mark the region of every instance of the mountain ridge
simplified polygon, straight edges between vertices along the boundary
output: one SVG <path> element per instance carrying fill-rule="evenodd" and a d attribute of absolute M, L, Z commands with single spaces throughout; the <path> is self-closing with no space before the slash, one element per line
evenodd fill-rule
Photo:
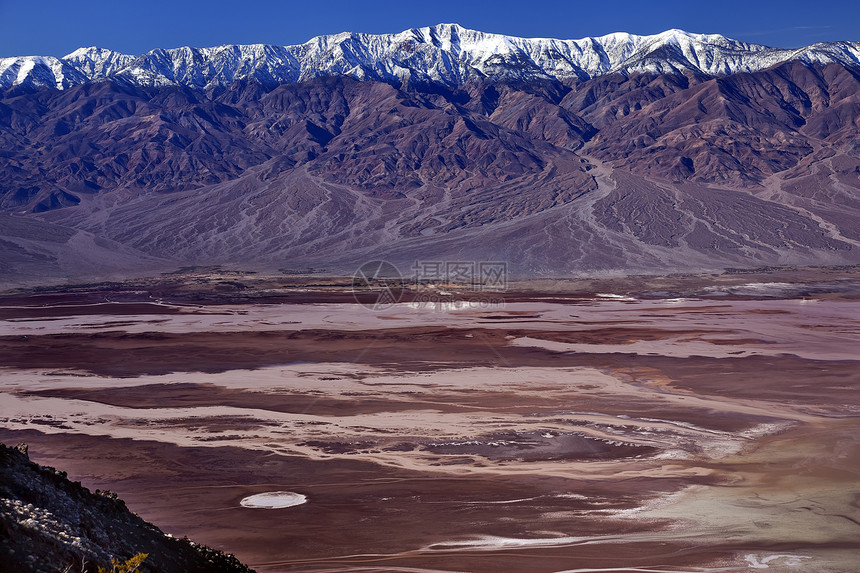
<path fill-rule="evenodd" d="M 61 58 L 50 56 L 24 56 L 0 58 L 0 90 L 15 87 L 67 89 L 84 83 L 110 80 L 140 87 L 179 85 L 200 90 L 227 85 L 239 80 L 254 80 L 269 87 L 330 75 L 342 75 L 364 80 L 437 83 L 456 87 L 475 79 L 501 81 L 547 79 L 566 82 L 581 81 L 616 73 L 694 74 L 711 77 L 762 70 L 784 62 L 796 60 L 811 64 L 835 63 L 860 69 L 860 42 L 819 43 L 796 49 L 783 49 L 736 41 L 717 34 L 693 34 L 675 28 L 648 37 L 621 32 L 567 41 L 549 38 L 522 38 L 467 29 L 456 24 L 441 24 L 390 34 L 344 33 L 314 37 L 303 44 L 284 46 L 261 44 L 155 49 L 137 56 L 96 47 L 80 48 Z"/>
<path fill-rule="evenodd" d="M 267 46 L 158 50 L 140 58 L 91 48 L 72 52 L 78 67 L 42 61 L 62 73 L 68 89 L 24 87 L 0 91 L 0 283 L 17 284 L 75 277 L 133 276 L 152 268 L 168 270 L 187 265 L 250 265 L 263 269 L 314 267 L 349 273 L 368 260 L 386 259 L 407 269 L 417 260 L 508 261 L 510 273 L 522 277 L 624 272 L 682 272 L 767 265 L 858 264 L 860 255 L 860 68 L 833 62 L 790 60 L 756 71 L 710 76 L 689 66 L 718 67 L 730 60 L 709 59 L 694 36 L 674 30 L 634 45 L 625 34 L 604 37 L 603 58 L 591 42 L 565 48 L 593 56 L 592 68 L 573 68 L 552 41 L 518 46 L 515 38 L 475 34 L 453 26 L 410 30 L 366 53 L 367 37 L 347 33 L 318 39 L 295 51 Z M 289 63 L 321 56 L 332 74 L 310 77 Z M 584 80 L 587 69 L 608 69 L 623 59 L 651 72 L 608 73 Z M 537 62 L 556 61 L 569 75 L 562 81 L 543 72 Z M 79 68 L 112 80 L 71 84 Z M 762 47 L 757 53 L 763 66 L 783 54 Z M 368 68 L 353 64 L 375 58 L 395 67 Z M 292 71 L 287 84 L 272 63 L 278 61 Z M 831 44 L 819 53 L 838 53 L 842 44 Z"/>

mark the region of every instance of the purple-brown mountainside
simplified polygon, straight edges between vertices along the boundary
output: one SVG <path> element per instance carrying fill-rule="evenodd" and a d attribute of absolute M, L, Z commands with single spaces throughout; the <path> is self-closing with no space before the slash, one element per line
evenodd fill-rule
<path fill-rule="evenodd" d="M 4 284 L 125 274 L 192 264 L 225 264 L 276 269 L 310 267 L 349 272 L 365 261 L 383 257 L 407 269 L 414 260 L 506 260 L 515 276 L 681 271 L 779 264 L 860 264 L 860 77 L 856 68 L 840 64 L 797 60 L 717 77 L 688 71 L 609 73 L 590 78 L 468 79 L 459 85 L 423 82 L 360 81 L 343 74 L 272 86 L 251 79 L 200 89 L 179 85 L 140 87 L 117 81 L 90 82 L 64 89 L 11 88 L 0 96 L 0 266 Z"/>

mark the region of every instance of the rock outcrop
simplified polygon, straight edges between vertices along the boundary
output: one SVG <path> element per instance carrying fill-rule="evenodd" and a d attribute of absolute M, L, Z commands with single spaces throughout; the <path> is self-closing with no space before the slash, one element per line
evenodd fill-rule
<path fill-rule="evenodd" d="M 147 555 L 136 571 L 174 573 L 253 573 L 250 569 L 239 562 L 235 557 L 185 539 L 171 537 L 130 511 L 118 496 L 108 491 L 91 492 L 79 483 L 70 481 L 65 472 L 39 465 L 29 460 L 26 446 L 8 447 L 0 443 L 0 573 L 95 573 L 101 568 L 111 571 L 111 561 L 125 563 L 136 556 Z"/>

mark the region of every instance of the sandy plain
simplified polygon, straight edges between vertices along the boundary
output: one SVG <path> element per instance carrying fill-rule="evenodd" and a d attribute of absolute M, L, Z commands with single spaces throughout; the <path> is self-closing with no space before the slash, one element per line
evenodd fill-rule
<path fill-rule="evenodd" d="M 819 270 L 784 275 L 679 277 L 658 281 L 523 285 L 503 294 L 456 291 L 412 293 L 385 310 L 370 310 L 355 301 L 344 285 L 255 285 L 237 292 L 201 288 L 200 276 L 165 283 L 134 283 L 10 293 L 0 299 L 0 441 L 29 443 L 33 460 L 62 468 L 89 487 L 115 490 L 133 510 L 173 535 L 184 535 L 235 554 L 260 572 L 289 571 L 583 571 L 856 571 L 860 547 L 860 285 L 856 270 Z M 268 492 L 302 495 L 305 502 L 275 509 L 245 506 L 241 501 Z"/>

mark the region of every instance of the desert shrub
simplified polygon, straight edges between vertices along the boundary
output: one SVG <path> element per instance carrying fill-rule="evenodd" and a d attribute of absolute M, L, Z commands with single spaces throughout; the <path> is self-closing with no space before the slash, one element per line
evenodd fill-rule
<path fill-rule="evenodd" d="M 110 569 L 99 566 L 98 573 L 132 573 L 138 570 L 139 567 L 149 554 L 139 553 L 125 561 L 114 558 L 111 559 L 111 565 Z"/>

